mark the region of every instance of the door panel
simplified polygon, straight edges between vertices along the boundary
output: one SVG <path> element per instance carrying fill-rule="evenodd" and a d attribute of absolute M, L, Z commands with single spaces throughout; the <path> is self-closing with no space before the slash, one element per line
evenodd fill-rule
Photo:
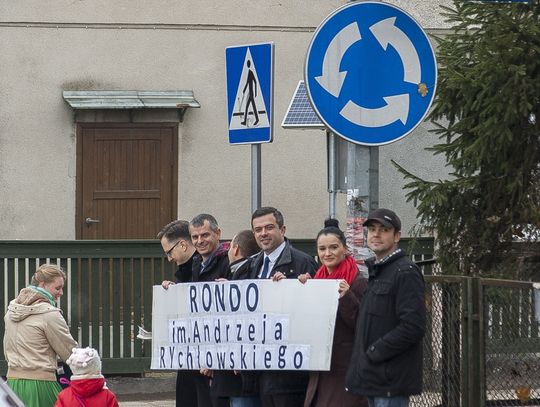
<path fill-rule="evenodd" d="M 98 126 L 94 125 L 79 125 L 78 138 L 78 166 L 77 239 L 153 239 L 162 226 L 176 217 L 177 179 L 177 158 L 176 126 L 144 126 L 138 125 Z"/>

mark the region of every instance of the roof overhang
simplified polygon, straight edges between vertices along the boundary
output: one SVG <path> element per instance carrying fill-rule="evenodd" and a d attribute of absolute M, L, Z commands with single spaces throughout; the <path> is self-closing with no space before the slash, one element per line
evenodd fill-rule
<path fill-rule="evenodd" d="M 181 117 L 187 108 L 199 108 L 200 104 L 194 97 L 193 90 L 157 91 L 121 91 L 100 90 L 96 91 L 63 91 L 63 99 L 74 109 L 177 109 L 181 109 Z"/>

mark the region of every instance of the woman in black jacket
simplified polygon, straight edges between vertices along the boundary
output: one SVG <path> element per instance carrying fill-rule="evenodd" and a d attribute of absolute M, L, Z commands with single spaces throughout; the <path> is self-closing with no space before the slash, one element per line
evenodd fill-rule
<path fill-rule="evenodd" d="M 327 226 L 318 233 L 316 241 L 318 257 L 322 264 L 315 274 L 315 279 L 341 279 L 339 287 L 339 301 L 333 340 L 331 363 L 330 371 L 311 371 L 305 400 L 304 407 L 360 407 L 367 406 L 367 399 L 350 393 L 345 390 L 345 377 L 349 361 L 351 357 L 358 306 L 367 285 L 367 280 L 358 272 L 358 268 L 354 259 L 348 252 L 344 233 L 336 226 Z M 305 283 L 310 277 L 307 273 L 299 277 L 300 281 Z"/>

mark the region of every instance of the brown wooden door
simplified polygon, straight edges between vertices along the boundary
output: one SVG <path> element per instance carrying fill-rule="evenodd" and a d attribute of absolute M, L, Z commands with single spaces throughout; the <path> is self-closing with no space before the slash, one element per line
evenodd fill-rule
<path fill-rule="evenodd" d="M 81 124 L 78 129 L 77 174 L 77 239 L 145 239 L 154 238 L 163 225 L 176 218 L 177 180 L 177 144 L 176 139 L 177 129 L 176 125 L 91 125 Z"/>

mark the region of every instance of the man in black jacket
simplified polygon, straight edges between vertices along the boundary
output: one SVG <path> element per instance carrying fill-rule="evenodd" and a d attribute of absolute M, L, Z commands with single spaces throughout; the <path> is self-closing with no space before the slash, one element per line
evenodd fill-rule
<path fill-rule="evenodd" d="M 192 219 L 189 226 L 192 242 L 199 255 L 194 259 L 193 272 L 193 281 L 198 282 L 202 281 L 206 282 L 213 281 L 220 278 L 228 278 L 229 270 L 229 262 L 227 254 L 229 246 L 228 244 L 220 244 L 221 231 L 216 220 L 212 215 L 206 214 L 199 214 Z"/>
<path fill-rule="evenodd" d="M 193 282 L 212 282 L 221 278 L 228 278 L 229 274 L 229 265 L 228 252 L 229 244 L 220 244 L 221 231 L 215 218 L 211 215 L 202 213 L 196 216 L 190 221 L 189 228 L 192 242 L 198 254 L 193 258 L 192 279 Z M 199 407 L 229 407 L 229 403 L 227 399 L 211 396 L 210 391 L 210 378 L 200 373 L 195 382 L 197 389 Z"/>
<path fill-rule="evenodd" d="M 179 267 L 175 273 L 175 281 L 165 280 L 162 283 L 163 288 L 167 289 L 170 284 L 186 282 L 192 282 L 192 268 L 193 258 L 196 254 L 196 250 L 192 242 L 189 227 L 189 222 L 184 220 L 175 220 L 164 226 L 157 236 L 161 243 L 163 249 L 168 261 L 175 264 Z"/>
<path fill-rule="evenodd" d="M 357 394 L 367 396 L 370 407 L 407 407 L 409 403 L 409 396 L 422 392 L 422 340 L 424 335 L 426 315 L 425 306 L 424 282 L 421 270 L 397 247 L 400 239 L 401 221 L 393 211 L 386 209 L 378 209 L 371 212 L 364 224 L 368 229 L 368 246 L 375 254 L 375 258 L 367 261 L 369 276 L 368 288 L 362 299 L 358 316 L 354 348 L 346 380 L 348 390 Z"/>
<path fill-rule="evenodd" d="M 175 281 L 165 280 L 162 283 L 163 288 L 167 290 L 170 284 L 192 282 L 192 271 L 193 259 L 197 253 L 192 243 L 189 228 L 189 222 L 184 220 L 176 220 L 164 226 L 157 236 L 161 243 L 164 252 L 169 262 L 174 263 L 178 266 L 175 276 Z M 200 376 L 199 371 L 182 370 L 178 370 L 176 382 L 176 407 L 198 407 L 197 394 L 195 384 L 195 378 Z"/>
<path fill-rule="evenodd" d="M 262 251 L 251 260 L 251 278 L 271 278 L 275 281 L 285 278 L 296 278 L 302 274 L 308 273 L 313 276 L 317 268 L 317 264 L 312 257 L 292 247 L 285 237 L 285 228 L 283 216 L 280 211 L 272 207 L 263 207 L 255 211 L 252 215 L 252 229 L 258 244 Z M 262 407 L 297 407 L 303 405 L 308 379 L 308 372 L 288 371 L 262 371 L 259 376 Z"/>
<path fill-rule="evenodd" d="M 230 268 L 230 280 L 240 280 L 249 278 L 250 262 L 250 258 L 258 253 L 260 249 L 251 230 L 242 230 L 234 236 L 231 241 L 228 253 Z"/>
<path fill-rule="evenodd" d="M 230 399 L 230 407 L 260 407 L 258 383 L 256 373 L 251 371 L 234 372 L 229 370 L 218 370 L 213 372 L 213 379 L 211 389 L 211 394 L 218 397 Z M 228 255 L 230 266 L 230 280 L 240 280 L 249 278 L 249 269 L 251 257 L 260 251 L 251 230 L 243 230 L 236 234 L 231 241 Z"/>

